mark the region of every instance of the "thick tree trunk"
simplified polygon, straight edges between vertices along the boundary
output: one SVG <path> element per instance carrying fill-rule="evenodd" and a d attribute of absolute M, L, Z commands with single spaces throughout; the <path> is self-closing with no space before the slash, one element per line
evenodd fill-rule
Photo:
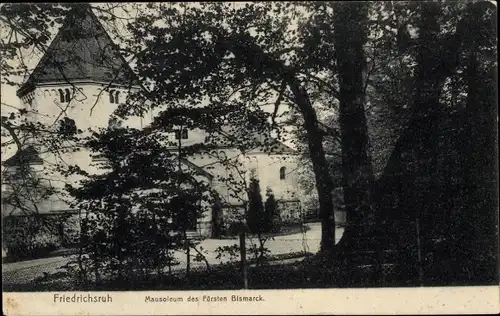
<path fill-rule="evenodd" d="M 316 186 L 319 198 L 319 205 L 322 228 L 321 251 L 326 252 L 332 251 L 335 245 L 335 221 L 333 209 L 333 197 L 332 192 L 334 187 L 331 175 L 325 155 L 322 133 L 318 125 L 317 115 L 312 105 L 307 91 L 303 88 L 293 72 L 281 61 L 276 60 L 265 54 L 260 47 L 253 45 L 242 45 L 240 39 L 232 39 L 230 40 L 220 40 L 218 44 L 221 48 L 227 49 L 244 60 L 248 59 L 249 54 L 254 56 L 253 60 L 258 60 L 259 67 L 267 67 L 282 77 L 285 82 L 290 88 L 293 94 L 294 99 L 303 118 L 307 136 L 308 147 L 315 177 Z M 251 62 L 249 67 L 256 67 Z"/>
<path fill-rule="evenodd" d="M 364 87 L 365 61 L 363 47 L 366 37 L 367 3 L 340 3 L 335 6 L 334 37 L 336 48 L 336 60 L 338 69 L 340 94 L 339 118 L 341 133 L 341 140 L 344 186 L 344 202 L 346 206 L 348 227 L 344 233 L 345 238 L 349 238 L 353 231 L 362 232 L 355 228 L 374 221 L 374 214 L 372 206 L 372 186 L 374 179 L 373 169 L 369 152 L 369 142 L 365 109 L 365 96 Z"/>
<path fill-rule="evenodd" d="M 488 230 L 487 226 L 498 218 L 492 210 L 496 210 L 493 194 L 489 194 L 491 203 L 483 202 L 489 198 L 480 195 L 479 185 L 486 185 L 480 174 L 494 175 L 495 162 L 490 163 L 488 170 L 483 169 L 490 154 L 482 157 L 482 153 L 494 151 L 495 146 L 492 138 L 485 143 L 480 143 L 489 135 L 497 135 L 492 127 L 495 115 L 491 112 L 481 112 L 487 108 L 492 108 L 487 104 L 495 104 L 494 100 L 487 101 L 489 95 L 494 95 L 495 89 L 486 87 L 495 80 L 484 80 L 478 72 L 480 64 L 476 58 L 474 45 L 475 37 L 470 34 L 485 34 L 481 30 L 472 28 L 475 23 L 483 21 L 483 17 L 475 17 L 470 20 L 465 17 L 458 26 L 455 34 L 448 43 L 442 41 L 435 43 L 441 33 L 439 21 L 441 13 L 442 5 L 432 2 L 419 3 L 419 33 L 413 114 L 408 128 L 398 141 L 384 172 L 384 181 L 393 179 L 401 187 L 412 187 L 411 191 L 402 189 L 391 198 L 399 202 L 398 214 L 412 213 L 412 220 L 420 219 L 423 255 L 433 253 L 436 261 L 447 265 L 448 275 L 444 275 L 442 271 L 436 272 L 436 265 L 423 266 L 426 274 L 455 280 L 468 277 L 478 281 L 479 266 L 469 263 L 489 252 L 480 241 L 488 238 L 480 233 Z M 470 50 L 465 78 L 468 85 L 467 107 L 461 121 L 457 122 L 454 115 L 440 104 L 440 97 L 446 77 L 453 74 L 459 61 L 455 52 L 460 51 L 462 54 Z M 439 248 L 430 241 L 437 237 L 446 239 L 446 252 Z M 458 161 L 457 165 L 462 164 L 462 169 L 448 171 L 444 163 Z M 494 235 L 495 227 L 489 225 L 489 238 L 498 244 L 498 237 Z M 455 146 L 453 153 L 446 150 L 451 146 Z M 489 124 L 482 118 L 493 118 Z M 482 129 L 489 125 L 489 133 Z M 453 157 L 454 152 L 462 153 Z M 453 186 L 459 180 L 459 186 Z M 486 190 L 495 186 L 491 184 Z M 403 175 L 395 175 L 399 171 Z M 438 141 L 444 136 L 444 141 Z M 456 188 L 458 193 L 452 192 Z"/>
<path fill-rule="evenodd" d="M 463 262 L 470 274 L 469 279 L 481 282 L 490 282 L 494 279 L 498 280 L 498 269 L 495 269 L 495 262 L 498 257 L 498 195 L 497 191 L 498 181 L 498 138 L 497 124 L 498 110 L 496 96 L 496 89 L 497 77 L 496 68 L 487 57 L 481 48 L 489 45 L 493 45 L 494 39 L 485 37 L 469 38 L 468 55 L 466 77 L 467 87 L 467 104 L 463 114 L 462 133 L 461 139 L 463 183 L 464 187 L 463 199 L 465 203 L 464 212 L 460 216 L 463 224 L 461 233 L 463 241 L 461 247 L 466 257 Z M 477 4 L 469 8 L 471 23 L 467 24 L 471 33 L 484 34 L 494 34 L 493 25 L 486 24 L 483 19 L 488 9 L 485 4 Z"/>
<path fill-rule="evenodd" d="M 440 31 L 439 18 L 441 14 L 441 5 L 433 2 L 419 3 L 419 29 L 418 48 L 416 56 L 417 63 L 412 114 L 407 127 L 398 139 L 384 170 L 383 175 L 379 181 L 380 185 L 378 195 L 383 198 L 381 211 L 385 212 L 387 208 L 393 208 L 397 211 L 391 214 L 386 212 L 385 217 L 395 219 L 410 219 L 414 220 L 425 213 L 433 203 L 432 200 L 439 201 L 438 192 L 435 188 L 438 184 L 437 176 L 439 172 L 438 168 L 439 138 L 438 132 L 443 132 L 443 119 L 445 114 L 439 101 L 445 79 L 454 73 L 459 62 L 459 55 L 463 33 L 468 27 L 466 23 L 460 22 L 454 35 L 438 43 L 434 42 L 439 38 Z M 414 202 L 421 198 L 425 199 L 426 205 Z M 411 190 L 405 189 L 405 187 L 414 188 Z M 423 190 L 429 192 L 422 195 Z M 422 206 L 418 210 L 416 204 Z M 423 224 L 427 225 L 424 219 Z"/>
<path fill-rule="evenodd" d="M 333 209 L 333 198 L 332 193 L 334 188 L 324 150 L 323 145 L 323 137 L 319 129 L 317 116 L 308 96 L 307 91 L 301 87 L 297 79 L 290 75 L 287 80 L 294 96 L 295 100 L 304 119 L 304 123 L 307 134 L 308 147 L 315 176 L 316 186 L 319 198 L 319 202 L 320 216 L 322 225 L 321 252 L 331 252 L 335 245 L 335 221 Z"/>

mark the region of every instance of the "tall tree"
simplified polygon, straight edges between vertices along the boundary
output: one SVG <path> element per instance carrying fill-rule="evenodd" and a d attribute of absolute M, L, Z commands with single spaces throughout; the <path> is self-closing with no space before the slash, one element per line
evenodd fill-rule
<path fill-rule="evenodd" d="M 476 69 L 493 70 L 493 63 L 487 58 L 476 64 L 470 49 L 476 40 L 483 41 L 491 32 L 490 22 L 482 23 L 492 17 L 484 11 L 471 9 L 489 5 L 484 2 L 480 4 L 427 2 L 411 4 L 412 14 L 401 19 L 406 25 L 404 29 L 396 29 L 400 44 L 397 49 L 410 60 L 414 60 L 414 67 L 409 62 L 404 68 L 415 74 L 406 76 L 411 81 L 412 93 L 405 96 L 410 107 L 408 122 L 397 141 L 379 182 L 378 201 L 382 201 L 379 215 L 391 221 L 415 226 L 415 221 L 419 219 L 420 236 L 422 240 L 421 251 L 424 257 L 433 258 L 425 260 L 424 269 L 428 282 L 440 282 L 444 280 L 464 280 L 470 277 L 465 271 L 473 271 L 475 263 L 470 264 L 470 259 L 478 256 L 472 254 L 486 247 L 471 246 L 474 235 L 479 231 L 474 227 L 486 227 L 482 225 L 470 224 L 484 221 L 487 216 L 491 223 L 492 213 L 468 213 L 471 209 L 465 197 L 477 195 L 469 191 L 472 182 L 466 178 L 469 169 L 471 155 L 478 150 L 468 146 L 487 135 L 483 131 L 470 138 L 478 129 L 469 125 L 474 116 L 485 118 L 495 116 L 489 105 L 479 108 L 490 109 L 489 115 L 467 112 L 467 104 L 491 104 L 489 82 L 494 81 L 493 71 L 481 79 L 474 74 Z M 415 229 L 408 226 L 400 232 L 409 241 L 415 240 Z M 472 86 L 489 76 L 481 85 L 486 88 L 479 99 Z M 484 40 L 484 52 L 490 51 L 491 40 Z M 491 137 L 482 148 L 495 148 Z M 403 12 L 398 3 L 392 12 Z M 470 32 L 482 35 L 473 37 Z M 469 18 L 475 10 L 475 18 Z M 491 188 L 485 181 L 482 185 Z M 410 31 L 407 37 L 405 29 Z M 485 53 L 491 58 L 491 53 Z M 490 174 L 493 169 L 490 164 Z"/>
<path fill-rule="evenodd" d="M 261 234 L 265 232 L 266 219 L 265 217 L 264 210 L 263 201 L 260 188 L 259 180 L 252 176 L 250 180 L 248 191 L 247 221 L 248 227 L 251 233 L 257 234 Z"/>
<path fill-rule="evenodd" d="M 462 129 L 460 146 L 463 180 L 463 197 L 466 211 L 460 214 L 460 245 L 464 250 L 462 259 L 470 274 L 469 278 L 475 278 L 490 282 L 498 277 L 498 271 L 495 272 L 494 263 L 498 257 L 498 196 L 495 188 L 498 184 L 498 138 L 497 123 L 498 113 L 496 84 L 498 80 L 495 49 L 496 43 L 495 25 L 496 21 L 496 8 L 490 3 L 486 2 L 470 3 L 465 10 L 463 22 L 465 24 L 462 42 L 464 77 L 467 88 L 466 106 L 462 114 L 461 125 Z"/>
<path fill-rule="evenodd" d="M 165 106 L 181 102 L 192 107 L 205 103 L 211 109 L 223 107 L 237 112 L 252 113 L 250 121 L 242 122 L 241 126 L 249 127 L 251 131 L 261 130 L 267 126 L 276 127 L 274 123 L 282 102 L 296 108 L 303 118 L 303 127 L 307 132 L 307 142 L 315 175 L 315 181 L 320 201 L 320 210 L 322 221 L 322 250 L 331 250 L 335 243 L 335 230 L 332 199 L 333 186 L 329 172 L 322 141 L 324 132 L 319 128 L 317 115 L 308 91 L 312 83 L 311 75 L 318 67 L 310 63 L 301 47 L 301 40 L 290 26 L 299 13 L 293 5 L 277 3 L 266 3 L 237 5 L 222 3 L 203 3 L 199 5 L 180 4 L 173 6 L 160 5 L 158 9 L 145 12 L 129 27 L 137 43 L 139 75 L 152 85 L 148 93 L 136 97 L 134 101 L 149 98 L 152 107 Z M 131 102 L 121 108 L 120 115 L 138 114 L 146 110 L 141 102 Z M 263 114 L 259 107 L 263 104 L 273 104 L 275 113 Z M 153 23 L 159 16 L 167 22 L 161 26 Z"/>
<path fill-rule="evenodd" d="M 274 194 L 269 187 L 266 192 L 267 198 L 264 205 L 265 216 L 264 223 L 265 228 L 265 232 L 270 232 L 274 230 L 278 230 L 280 223 L 280 216 L 277 202 L 275 198 Z"/>
<path fill-rule="evenodd" d="M 197 221 L 208 211 L 213 203 L 210 186 L 206 180 L 196 179 L 196 171 L 179 168 L 177 154 L 169 152 L 167 144 L 161 144 L 156 138 L 146 131 L 122 128 L 108 128 L 95 133 L 86 140 L 86 145 L 107 159 L 101 174 L 88 174 L 75 165 L 69 173 L 81 174 L 85 178 L 76 186 L 69 186 L 67 189 L 75 199 L 74 208 L 81 211 L 83 215 L 80 248 L 77 263 L 81 277 L 89 269 L 94 272 L 97 280 L 106 277 L 123 281 L 130 277 L 130 270 L 146 276 L 154 272 L 162 274 L 165 267 L 170 266 L 173 260 L 171 252 L 185 246 L 185 230 L 196 230 Z"/>
<path fill-rule="evenodd" d="M 340 92 L 339 117 L 341 137 L 342 162 L 344 193 L 344 202 L 346 206 L 348 223 L 356 227 L 358 224 L 374 222 L 374 214 L 372 204 L 372 186 L 374 179 L 373 169 L 368 145 L 369 143 L 365 106 L 366 99 L 365 95 L 366 63 L 364 51 L 364 46 L 367 40 L 368 20 L 368 3 L 336 3 L 333 8 L 334 20 L 334 35 Z M 348 226 L 345 239 L 352 230 L 352 226 Z"/>

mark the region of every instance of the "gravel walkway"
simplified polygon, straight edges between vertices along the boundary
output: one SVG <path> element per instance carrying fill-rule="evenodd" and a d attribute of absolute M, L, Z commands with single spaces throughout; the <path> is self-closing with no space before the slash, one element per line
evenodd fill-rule
<path fill-rule="evenodd" d="M 68 262 L 69 258 L 61 256 L 57 257 L 53 257 L 3 264 L 2 273 L 2 282 L 5 284 L 28 284 L 36 278 L 42 276 L 46 273 L 51 274 L 58 271 Z M 304 251 L 307 252 L 316 253 L 319 249 L 321 234 L 321 225 L 318 223 L 311 223 L 307 224 L 310 228 L 307 232 L 275 237 L 267 241 L 265 245 L 273 255 Z M 197 248 L 203 247 L 202 251 L 211 266 L 213 265 L 229 261 L 229 258 L 221 260 L 216 258 L 217 254 L 215 251 L 219 246 L 229 246 L 240 243 L 237 239 L 226 239 L 222 240 L 216 239 L 206 239 L 199 244 Z M 177 252 L 176 257 L 181 263 L 175 269 L 184 268 L 186 264 L 186 254 L 181 251 Z M 343 228 L 337 228 L 337 243 L 343 232 Z M 192 262 L 192 267 L 204 266 L 205 263 Z M 258 240 L 251 241 L 258 245 Z M 193 257 L 195 252 L 191 251 Z"/>

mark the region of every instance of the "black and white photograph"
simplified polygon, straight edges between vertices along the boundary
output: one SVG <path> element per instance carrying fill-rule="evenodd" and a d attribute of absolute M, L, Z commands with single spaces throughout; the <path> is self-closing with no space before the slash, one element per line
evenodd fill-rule
<path fill-rule="evenodd" d="M 313 2 L 260 1 L 256 2 L 0 3 L 1 72 L 2 292 L 102 293 L 94 298 L 105 301 L 109 291 L 156 291 L 163 296 L 139 298 L 143 301 L 188 299 L 168 295 L 169 291 L 227 291 L 229 299 L 249 303 L 263 298 L 244 294 L 248 290 L 499 286 L 497 7 L 493 1 L 419 1 Z M 53 294 L 54 303 L 65 300 L 64 294 Z"/>

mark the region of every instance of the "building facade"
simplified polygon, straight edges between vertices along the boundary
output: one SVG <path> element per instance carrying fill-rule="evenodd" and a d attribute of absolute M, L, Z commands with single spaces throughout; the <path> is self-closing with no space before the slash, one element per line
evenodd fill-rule
<path fill-rule="evenodd" d="M 142 89 L 139 81 L 91 9 L 78 9 L 87 10 L 63 25 L 36 67 L 30 76 L 17 92 L 21 105 L 27 112 L 28 120 L 49 126 L 64 127 L 77 130 L 83 134 L 90 128 L 105 128 L 114 123 L 113 113 L 120 103 L 124 102 L 129 94 Z M 285 218 L 300 217 L 300 204 L 296 174 L 297 165 L 295 150 L 275 140 L 273 149 L 255 148 L 245 152 L 223 145 L 215 148 L 216 155 L 193 154 L 182 161 L 182 168 L 193 169 L 221 195 L 222 216 L 226 216 L 235 209 L 242 208 L 246 199 L 245 195 L 233 196 L 229 183 L 219 180 L 233 173 L 248 182 L 251 172 L 259 179 L 263 197 L 270 188 L 281 206 Z M 82 178 L 63 175 L 53 167 L 62 161 L 79 166 L 91 174 L 102 172 L 98 167 L 100 159 L 85 149 L 52 154 L 47 144 L 28 139 L 21 150 L 2 163 L 6 170 L 1 190 L 15 196 L 13 181 L 20 170 L 21 162 L 28 162 L 40 177 L 45 185 L 63 194 L 65 183 L 78 183 Z M 75 214 L 67 200 L 49 192 L 32 202 L 38 214 L 50 216 L 57 214 Z M 207 136 L 203 130 L 174 131 L 166 136 L 171 141 L 180 140 L 183 146 L 202 142 Z M 212 236 L 213 212 L 208 212 L 197 224 L 197 234 Z M 22 209 L 14 204 L 2 201 L 2 217 L 28 216 Z M 122 123 L 129 127 L 142 128 L 150 125 L 153 114 L 142 117 L 130 117 Z M 226 160 L 236 161 L 238 167 L 227 167 Z M 222 127 L 221 135 L 225 134 Z"/>

